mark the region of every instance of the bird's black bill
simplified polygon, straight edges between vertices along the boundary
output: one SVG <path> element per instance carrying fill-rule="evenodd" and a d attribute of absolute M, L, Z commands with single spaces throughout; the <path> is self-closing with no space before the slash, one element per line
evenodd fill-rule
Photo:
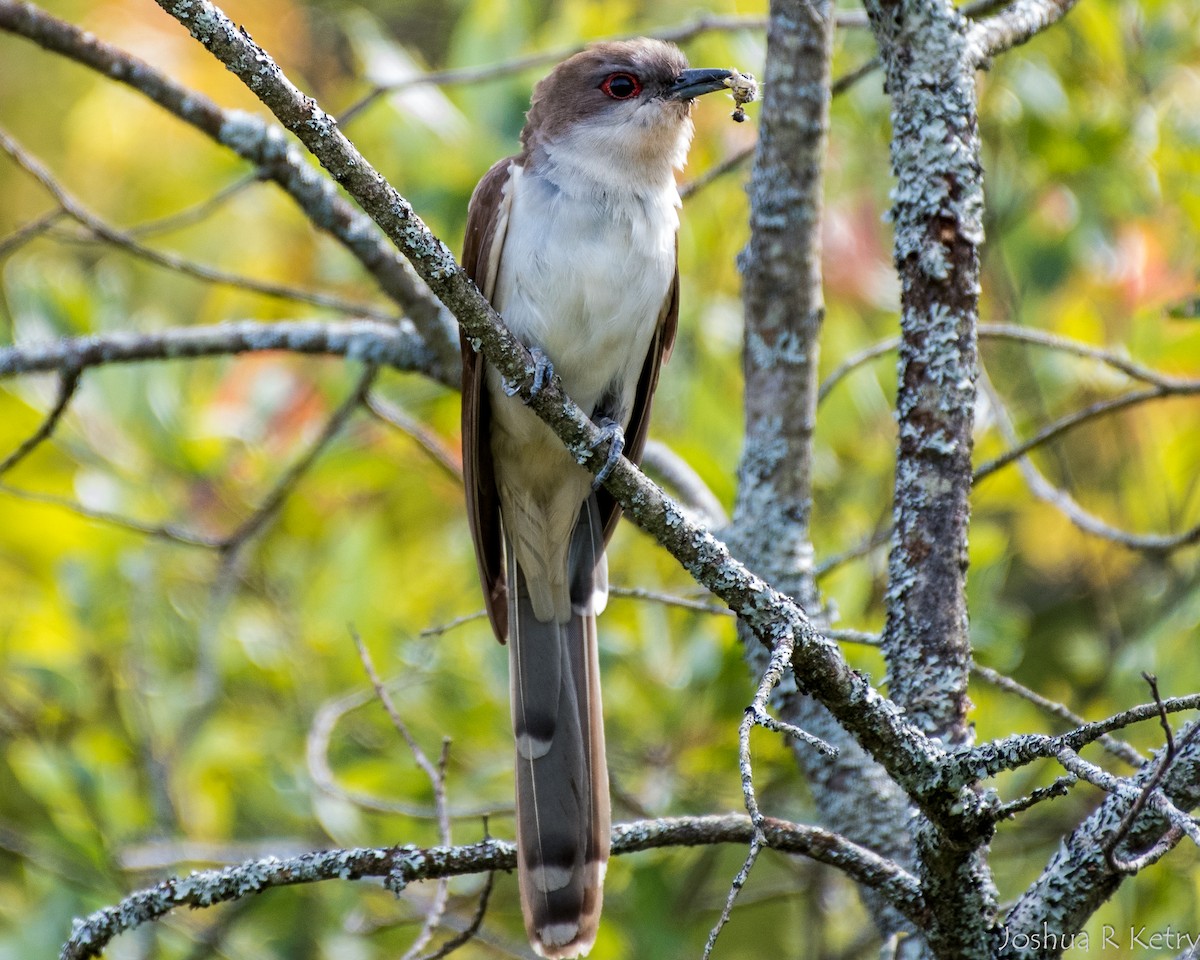
<path fill-rule="evenodd" d="M 664 95 L 667 99 L 682 100 L 689 100 L 707 93 L 727 89 L 726 81 L 733 75 L 729 70 L 704 68 L 706 69 L 691 69 L 683 71 Z"/>

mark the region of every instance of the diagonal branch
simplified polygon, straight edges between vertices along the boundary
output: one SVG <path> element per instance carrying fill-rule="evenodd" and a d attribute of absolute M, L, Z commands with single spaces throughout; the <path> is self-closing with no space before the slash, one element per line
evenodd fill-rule
<path fill-rule="evenodd" d="M 68 366 L 59 370 L 59 385 L 57 397 L 54 405 L 34 434 L 21 443 L 18 448 L 0 462 L 0 477 L 5 474 L 20 462 L 42 443 L 50 437 L 74 396 L 78 386 L 81 373 L 80 367 Z"/>
<path fill-rule="evenodd" d="M 1027 42 L 1062 19 L 1073 7 L 1078 0 L 1017 0 L 1001 12 L 972 25 L 970 36 L 973 57 L 978 65 L 985 65 L 990 58 Z"/>

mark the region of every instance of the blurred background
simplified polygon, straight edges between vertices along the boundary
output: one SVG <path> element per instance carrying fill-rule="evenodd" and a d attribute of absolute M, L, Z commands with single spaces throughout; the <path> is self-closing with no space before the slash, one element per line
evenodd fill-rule
<path fill-rule="evenodd" d="M 381 372 L 371 395 L 420 431 L 357 411 L 291 486 L 277 514 L 234 554 L 187 540 L 220 540 L 256 513 L 289 467 L 306 457 L 362 372 L 343 360 L 265 354 L 89 369 L 51 440 L 0 478 L 0 960 L 53 956 L 78 917 L 166 876 L 253 857 L 329 847 L 436 843 L 431 789 L 370 692 L 350 631 L 359 632 L 419 743 L 434 757 L 449 736 L 447 786 L 456 843 L 512 834 L 506 656 L 476 614 L 482 607 L 457 477 L 459 396 L 422 376 Z M 1032 454 L 1043 479 L 1121 532 L 1174 535 L 1200 524 L 1200 7 L 1188 1 L 1086 0 L 1059 25 L 978 76 L 988 207 L 981 320 L 1082 340 L 1193 384 L 1180 396 L 1133 402 L 1067 431 Z M 0 341 L 9 342 L 243 320 L 333 319 L 392 308 L 354 259 L 236 157 L 121 84 L 0 32 L 0 125 L 92 214 L 149 248 L 286 289 L 277 297 L 163 268 L 60 217 L 30 229 L 58 206 L 45 187 L 0 154 Z M 328 112 L 440 237 L 459 250 L 471 187 L 493 161 L 514 151 L 532 85 L 548 67 L 504 70 L 481 82 L 420 82 L 426 72 L 505 63 L 595 38 L 673 30 L 708 14 L 737 17 L 738 28 L 700 31 L 683 45 L 693 64 L 762 73 L 764 4 L 560 0 L 507 4 L 475 0 L 240 0 L 224 6 Z M 1200 566 L 1194 544 L 1147 551 L 1083 532 L 1009 465 L 980 480 L 972 505 L 970 600 L 976 659 L 1093 720 L 1149 699 L 1141 671 L 1158 672 L 1164 696 L 1200 691 Z M 736 727 L 753 691 L 729 617 L 616 595 L 600 625 L 614 819 L 741 810 Z M 731 511 L 741 442 L 741 311 L 736 257 L 746 240 L 745 161 L 688 196 L 680 240 L 682 305 L 679 341 L 659 388 L 652 437 L 673 447 Z M 837 382 L 821 405 L 816 458 L 815 549 L 838 627 L 880 629 L 887 548 L 862 549 L 890 523 L 895 353 L 882 351 Z M 178 912 L 114 941 L 109 958 L 384 958 L 412 942 L 432 888 L 413 887 L 399 903 L 377 884 L 326 883 L 280 890 L 212 910 Z M 877 71 L 834 98 L 827 189 L 825 370 L 897 333 L 898 287 L 890 264 L 888 106 Z M 613 859 L 596 958 L 697 956 L 745 851 L 732 847 L 666 850 Z M 830 869 L 768 853 L 751 877 L 716 956 L 833 958 L 877 955 L 879 944 L 851 885 Z M 981 344 L 986 370 L 1005 406 L 981 405 L 975 457 L 981 465 L 1009 449 L 1005 421 L 1024 439 L 1069 414 L 1140 388 L 1109 364 L 994 334 Z M 43 6 L 231 108 L 265 110 L 173 20 L 145 0 L 56 0 Z M 1186 843 L 1101 908 L 1088 930 L 1200 926 L 1200 855 Z M 1086 785 L 1002 828 L 993 848 L 1001 901 L 1015 898 L 1100 795 Z M 613 584 L 696 599 L 697 588 L 673 560 L 626 523 L 609 555 Z M 715 97 L 699 103 L 687 183 L 753 146 L 759 108 L 738 125 Z M 56 398 L 54 376 L 0 379 L 0 459 L 35 431 Z M 811 821 L 811 802 L 786 749 L 759 730 L 754 743 L 765 813 Z M 972 688 L 978 737 L 1065 728 L 1024 700 L 977 681 Z M 480 935 L 460 957 L 526 956 L 514 877 L 500 876 Z M 868 29 L 838 29 L 834 76 L 852 72 L 875 54 Z M 468 924 L 484 878 L 453 882 L 449 929 Z M 1006 799 L 1050 782 L 1059 770 L 1045 763 L 999 779 Z M 846 645 L 851 662 L 880 681 L 883 662 L 868 645 Z M 1161 729 L 1145 723 L 1127 736 L 1146 751 L 1161 744 Z M 379 83 L 394 87 L 351 115 Z M 313 290 L 336 298 L 329 307 L 306 301 Z"/>

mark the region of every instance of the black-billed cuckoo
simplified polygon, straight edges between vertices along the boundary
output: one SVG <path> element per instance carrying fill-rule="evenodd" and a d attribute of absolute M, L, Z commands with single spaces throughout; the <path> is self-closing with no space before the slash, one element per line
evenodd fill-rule
<path fill-rule="evenodd" d="M 693 130 L 689 112 L 694 97 L 726 88 L 731 70 L 691 70 L 679 49 L 654 39 L 596 44 L 559 65 L 535 87 L 518 155 L 497 162 L 480 181 L 470 201 L 462 264 L 517 337 L 535 352 L 541 374 L 551 364 L 569 396 L 614 439 L 609 449 L 638 461 L 645 442 L 652 393 L 674 338 L 678 313 L 677 238 L 679 198 L 673 171 L 683 165 Z M 500 376 L 464 341 L 462 431 L 468 513 L 489 616 L 498 640 L 509 640 L 511 714 L 516 744 L 516 806 L 519 884 L 526 929 L 535 951 L 551 959 L 587 953 L 596 937 L 610 837 L 610 808 L 598 670 L 596 618 L 608 599 L 605 547 L 619 517 L 619 507 L 538 417 L 507 390 Z"/>

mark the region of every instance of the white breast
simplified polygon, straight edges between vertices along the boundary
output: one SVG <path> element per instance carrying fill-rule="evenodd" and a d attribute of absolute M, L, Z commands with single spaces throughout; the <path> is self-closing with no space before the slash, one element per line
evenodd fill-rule
<path fill-rule="evenodd" d="M 568 393 L 590 414 L 608 387 L 631 398 L 675 269 L 678 195 L 672 177 L 652 189 L 610 190 L 588 179 L 565 180 L 562 168 L 550 162 L 543 176 L 518 171 L 510 185 L 511 209 L 493 301 L 513 332 L 528 345 L 540 347 L 550 358 Z M 556 180 L 573 184 L 591 182 L 592 188 L 565 190 Z"/>

